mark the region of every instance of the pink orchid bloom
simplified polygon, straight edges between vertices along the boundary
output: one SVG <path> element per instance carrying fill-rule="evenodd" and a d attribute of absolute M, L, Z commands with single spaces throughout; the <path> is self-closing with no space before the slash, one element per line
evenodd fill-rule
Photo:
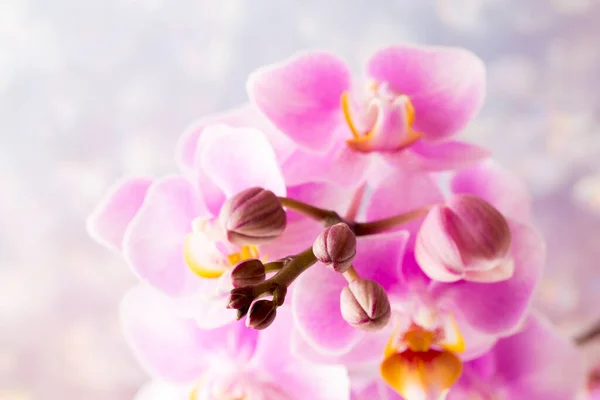
<path fill-rule="evenodd" d="M 198 328 L 194 321 L 178 317 L 172 300 L 149 287 L 140 285 L 130 290 L 121 303 L 121 318 L 126 336 L 138 359 L 155 380 L 139 391 L 134 400 L 210 400 L 233 399 L 256 400 L 340 400 L 349 399 L 350 386 L 346 369 L 342 366 L 330 366 L 320 365 L 293 358 L 289 351 L 289 340 L 292 326 L 291 315 L 285 307 L 279 309 L 277 319 L 271 327 L 261 333 L 247 328 L 241 323 L 234 323 L 215 329 L 205 330 Z"/>
<path fill-rule="evenodd" d="M 450 139 L 462 130 L 478 111 L 482 103 L 485 90 L 485 67 L 480 59 L 467 50 L 455 48 L 404 46 L 384 48 L 373 55 L 366 65 L 367 88 L 362 91 L 352 79 L 348 66 L 342 61 L 329 53 L 321 52 L 304 53 L 278 64 L 263 67 L 250 76 L 247 86 L 251 100 L 276 127 L 298 145 L 299 149 L 290 156 L 287 163 L 302 166 L 295 169 L 299 174 L 290 180 L 296 181 L 325 172 L 328 179 L 344 184 L 350 184 L 360 180 L 368 171 L 376 153 L 392 165 L 433 171 L 454 169 L 487 157 L 489 152 L 479 147 Z"/>
<path fill-rule="evenodd" d="M 460 379 L 447 394 L 446 400 L 512 400 L 516 399 L 539 400 L 555 400 L 574 399 L 583 388 L 585 368 L 582 355 L 572 343 L 556 333 L 540 315 L 529 315 L 518 333 L 499 340 L 492 349 L 479 358 L 465 363 Z M 401 400 L 403 399 L 380 380 L 372 380 L 353 388 L 353 400 Z"/>
<path fill-rule="evenodd" d="M 296 252 L 299 246 L 310 246 L 314 238 L 322 229 L 321 225 L 290 211 L 288 215 L 288 225 L 283 235 L 273 242 L 259 246 L 237 246 L 228 242 L 218 227 L 216 218 L 225 200 L 246 188 L 260 186 L 282 196 L 287 194 L 296 199 L 329 208 L 345 210 L 352 199 L 348 192 L 328 183 L 307 183 L 287 188 L 271 145 L 261 132 L 253 128 L 233 128 L 220 125 L 205 128 L 200 138 L 195 159 L 198 180 L 194 182 L 180 176 L 172 176 L 152 181 L 146 178 L 134 178 L 118 182 L 88 219 L 88 227 L 91 235 L 103 243 L 120 250 L 136 275 L 141 279 L 169 295 L 182 298 L 182 313 L 197 316 L 200 324 L 209 327 L 232 321 L 236 314 L 225 308 L 230 287 L 229 271 L 236 262 L 249 258 L 276 259 Z"/>
<path fill-rule="evenodd" d="M 350 327 L 340 316 L 340 292 L 347 283 L 342 277 L 317 264 L 299 277 L 292 301 L 292 306 L 298 325 L 295 343 L 298 353 L 315 360 L 342 362 L 347 365 L 373 363 L 392 387 L 409 399 L 419 399 L 423 393 L 430 393 L 432 399 L 442 395 L 458 377 L 462 362 L 479 356 L 489 349 L 498 338 L 511 335 L 518 329 L 528 308 L 544 263 L 544 242 L 538 233 L 527 224 L 511 221 L 512 242 L 510 252 L 514 265 L 513 276 L 500 282 L 486 283 L 462 281 L 451 283 L 435 282 L 426 276 L 414 258 L 414 246 L 410 243 L 408 231 L 400 231 L 359 238 L 354 265 L 361 278 L 376 280 L 388 293 L 394 315 L 388 328 L 376 333 L 369 333 Z M 369 219 L 378 219 L 419 207 L 441 196 L 435 185 L 418 174 L 396 173 L 381 181 L 382 185 L 375 188 L 367 209 Z M 413 386 L 421 381 L 418 374 L 406 373 L 405 369 L 412 365 L 409 358 L 421 357 L 425 370 L 438 377 L 439 381 L 430 381 L 428 387 Z M 487 165 L 458 172 L 453 182 L 466 181 L 468 175 L 478 176 L 488 170 L 490 178 L 494 176 L 495 170 Z M 484 192 L 472 194 L 490 197 L 494 185 L 487 185 Z M 308 289 L 309 285 L 314 295 L 308 298 L 296 294 Z M 505 182 L 498 177 L 495 186 L 510 185 L 511 181 Z M 501 199 L 498 208 L 510 212 Z M 397 193 L 406 190 L 406 196 Z"/>
<path fill-rule="evenodd" d="M 528 317 L 520 331 L 514 335 L 500 340 L 490 351 L 480 358 L 465 364 L 463 373 L 455 389 L 449 392 L 448 400 L 476 399 L 485 400 L 490 399 L 507 400 L 518 399 L 541 400 L 553 400 L 574 399 L 585 385 L 585 367 L 582 354 L 571 341 L 558 335 L 547 321 L 538 315 L 533 314 Z"/>

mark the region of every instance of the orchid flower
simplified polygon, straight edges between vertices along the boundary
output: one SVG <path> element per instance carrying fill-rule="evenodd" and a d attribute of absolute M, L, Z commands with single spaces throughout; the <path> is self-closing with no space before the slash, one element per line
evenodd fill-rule
<path fill-rule="evenodd" d="M 228 241 L 217 220 L 221 208 L 226 200 L 246 188 L 260 186 L 280 196 L 288 194 L 300 199 L 332 208 L 345 209 L 351 201 L 350 192 L 328 183 L 307 183 L 287 188 L 270 143 L 262 133 L 252 128 L 234 128 L 218 125 L 205 128 L 200 138 L 195 160 L 197 173 L 195 182 L 182 176 L 170 176 L 152 181 L 147 178 L 133 178 L 119 181 L 88 219 L 88 229 L 93 237 L 112 248 L 120 250 L 137 276 L 167 294 L 182 298 L 182 313 L 195 315 L 202 326 L 217 326 L 232 320 L 236 316 L 225 309 L 228 291 L 231 287 L 229 274 L 235 263 L 249 258 L 272 259 L 287 255 L 304 244 L 309 245 L 320 230 L 320 225 L 292 212 L 288 213 L 286 234 L 273 242 L 262 245 L 237 245 Z"/>
<path fill-rule="evenodd" d="M 351 327 L 340 314 L 340 293 L 346 284 L 345 279 L 318 264 L 304 273 L 298 280 L 292 301 L 292 306 L 298 325 L 295 342 L 298 353 L 315 360 L 342 362 L 347 365 L 378 363 L 381 376 L 395 391 L 409 399 L 437 399 L 444 395 L 459 378 L 464 361 L 478 357 L 494 345 L 498 339 L 512 334 L 519 329 L 526 313 L 544 263 L 544 244 L 539 234 L 527 224 L 511 221 L 509 225 L 512 237 L 509 253 L 514 263 L 514 272 L 508 279 L 488 283 L 461 281 L 450 283 L 436 282 L 426 276 L 414 256 L 414 248 L 409 241 L 409 231 L 399 231 L 358 238 L 356 254 L 353 264 L 361 278 L 375 280 L 388 292 L 392 310 L 392 318 L 387 328 L 375 333 L 367 332 Z M 424 203 L 436 196 L 419 177 L 396 174 L 389 178 L 403 179 L 397 188 L 416 188 L 420 186 L 411 179 L 418 179 L 422 191 L 422 201 L 415 191 L 405 199 L 409 206 L 402 204 L 403 198 L 394 194 L 385 178 L 374 192 L 367 210 L 367 215 L 379 217 Z M 467 181 L 467 176 L 489 170 L 488 178 L 498 177 L 495 186 L 509 185 L 513 182 L 503 182 L 494 170 L 486 166 L 479 166 L 457 173 L 455 180 Z M 314 295 L 310 298 L 300 295 L 310 288 Z M 480 193 L 486 196 L 494 191 Z M 508 209 L 500 203 L 500 208 Z"/>
<path fill-rule="evenodd" d="M 286 162 L 288 168 L 298 173 L 286 177 L 293 183 L 317 175 L 323 175 L 336 183 L 353 184 L 367 174 L 376 153 L 396 168 L 423 169 L 433 171 L 454 169 L 489 156 L 487 151 L 475 146 L 450 139 L 466 126 L 480 108 L 485 93 L 485 69 L 481 60 L 469 51 L 456 48 L 404 46 L 382 49 L 373 55 L 366 65 L 367 88 L 361 89 L 358 81 L 352 79 L 348 66 L 335 56 L 324 52 L 310 52 L 301 54 L 283 62 L 261 68 L 250 76 L 247 86 L 250 98 L 259 110 L 283 133 L 297 145 L 298 150 L 289 156 Z"/>
<path fill-rule="evenodd" d="M 293 358 L 289 351 L 289 341 L 292 324 L 290 313 L 282 308 L 277 320 L 269 329 L 261 333 L 247 328 L 241 323 L 234 323 L 210 330 L 200 329 L 194 321 L 179 317 L 175 311 L 172 299 L 147 286 L 140 285 L 130 290 L 121 303 L 121 318 L 125 334 L 138 359 L 155 380 L 141 389 L 134 400 L 216 400 L 233 399 L 256 400 L 303 400 L 307 398 L 317 400 L 349 400 L 349 384 L 347 370 L 341 365 L 320 365 Z"/>

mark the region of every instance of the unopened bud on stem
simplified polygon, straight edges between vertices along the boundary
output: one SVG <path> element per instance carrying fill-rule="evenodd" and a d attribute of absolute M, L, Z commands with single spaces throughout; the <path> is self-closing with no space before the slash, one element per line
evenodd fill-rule
<path fill-rule="evenodd" d="M 314 254 L 319 261 L 324 264 L 333 271 L 342 273 L 348 270 L 352 263 L 356 254 L 356 238 L 354 234 L 347 224 L 343 223 L 339 223 L 325 229 L 316 239 L 313 245 L 313 250 Z"/>
<path fill-rule="evenodd" d="M 391 313 L 391 307 L 386 293 L 382 286 L 375 281 L 362 279 L 358 279 L 353 281 L 341 291 L 341 313 L 344 320 L 354 327 L 369 331 L 376 331 L 385 327 L 390 319 Z"/>
<path fill-rule="evenodd" d="M 266 243 L 275 239 L 285 230 L 287 218 L 286 214 L 277 196 L 273 192 L 257 187 L 245 190 L 228 199 L 222 207 L 219 217 L 220 222 L 226 232 L 229 241 L 236 244 L 246 244 L 257 245 Z"/>
<path fill-rule="evenodd" d="M 246 326 L 249 328 L 260 330 L 264 329 L 271 325 L 274 320 L 276 316 L 276 306 L 274 302 L 270 300 L 259 300 L 251 305 L 246 322 Z"/>
<path fill-rule="evenodd" d="M 415 256 L 422 270 L 432 279 L 444 282 L 453 282 L 461 279 L 478 282 L 495 282 L 509 279 L 514 272 L 514 263 L 509 254 L 511 235 L 508 223 L 502 214 L 490 204 L 478 197 L 471 195 L 457 195 L 450 199 L 446 205 L 435 205 L 425 219 L 417 236 L 415 248 Z"/>
<path fill-rule="evenodd" d="M 242 287 L 231 290 L 228 303 L 227 308 L 237 310 L 237 318 L 238 320 L 244 317 L 248 311 L 252 302 L 254 299 L 251 287 Z"/>
<path fill-rule="evenodd" d="M 253 285 L 264 281 L 266 277 L 265 266 L 259 259 L 247 259 L 249 260 L 244 260 L 235 265 L 231 272 L 232 285 L 236 288 Z"/>

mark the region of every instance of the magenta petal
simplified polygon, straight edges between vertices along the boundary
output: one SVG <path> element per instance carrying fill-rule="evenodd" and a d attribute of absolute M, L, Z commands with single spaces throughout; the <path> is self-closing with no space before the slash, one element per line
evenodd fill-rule
<path fill-rule="evenodd" d="M 386 233 L 359 237 L 357 241 L 357 253 L 353 263 L 354 267 L 361 278 L 376 281 L 386 290 L 399 283 L 401 279 L 401 265 L 409 235 L 407 231 L 398 231 Z"/>
<path fill-rule="evenodd" d="M 122 301 L 120 311 L 121 319 L 126 337 L 143 365 L 153 374 L 170 381 L 181 383 L 193 382 L 200 378 L 204 369 L 210 367 L 216 355 L 224 361 L 246 362 L 253 356 L 257 344 L 258 332 L 246 328 L 242 323 L 235 323 L 216 329 L 204 330 L 199 328 L 193 320 L 179 317 L 171 299 L 147 286 L 139 285 L 130 290 Z"/>
<path fill-rule="evenodd" d="M 532 227 L 512 222 L 511 226 L 512 240 L 511 254 L 515 262 L 515 270 L 513 276 L 507 280 L 495 283 L 481 283 L 461 281 L 451 284 L 441 284 L 434 289 L 452 304 L 452 309 L 476 329 L 484 333 L 503 336 L 512 333 L 519 326 L 528 308 L 537 282 L 540 278 L 545 260 L 545 246 L 542 236 Z"/>
<path fill-rule="evenodd" d="M 121 303 L 120 312 L 121 322 L 127 339 L 141 363 L 152 374 L 173 382 L 182 383 L 189 383 L 199 378 L 203 371 L 207 367 L 208 357 L 201 357 L 203 350 L 200 332 L 192 320 L 178 318 L 168 299 L 147 286 L 140 285 L 133 288 L 126 294 Z"/>
<path fill-rule="evenodd" d="M 203 136 L 207 139 L 199 150 L 200 154 L 200 165 L 212 182 L 224 192 L 225 196 L 230 197 L 247 188 L 257 186 L 273 191 L 277 195 L 284 196 L 286 192 L 285 183 L 273 149 L 266 137 L 262 132 L 252 128 L 232 128 L 221 125 L 215 125 L 205 129 Z"/>
<path fill-rule="evenodd" d="M 320 154 L 310 153 L 299 149 L 289 157 L 283 165 L 282 168 L 286 181 L 290 185 L 295 185 L 318 180 L 330 182 L 349 187 L 360 185 L 368 173 L 373 159 L 372 154 L 358 152 L 352 149 L 344 143 L 335 144 L 326 154 Z"/>
<path fill-rule="evenodd" d="M 415 109 L 415 119 L 413 127 L 417 132 L 423 133 L 428 140 L 435 140 L 447 137 L 461 130 L 478 111 L 482 103 L 485 92 L 485 66 L 481 60 L 468 50 L 448 47 L 438 47 L 396 46 L 384 49 L 376 53 L 369 62 L 367 68 L 369 77 L 381 82 L 387 82 L 396 92 L 408 95 L 412 101 Z"/>
<path fill-rule="evenodd" d="M 463 193 L 473 194 L 482 198 L 493 205 L 507 217 L 514 219 L 521 222 L 525 222 L 530 219 L 531 209 L 531 199 L 526 187 L 522 181 L 508 171 L 496 164 L 491 162 L 486 162 L 459 171 L 452 177 L 451 185 L 452 192 L 456 194 Z"/>
<path fill-rule="evenodd" d="M 291 398 L 296 398 L 322 400 L 338 399 L 343 400 L 348 400 L 350 393 L 350 384 L 346 368 L 340 365 L 321 365 L 294 358 L 291 352 L 291 341 L 294 334 L 294 324 L 291 311 L 286 305 L 277 309 L 277 317 L 271 326 L 261 333 L 258 346 L 253 360 L 273 381 L 281 384 L 281 389 Z"/>
<path fill-rule="evenodd" d="M 176 160 L 179 167 L 185 172 L 193 172 L 196 164 L 196 154 L 199 143 L 199 139 L 207 126 L 219 124 L 237 128 L 252 127 L 260 130 L 265 133 L 276 152 L 278 161 L 283 162 L 295 148 L 294 143 L 274 127 L 254 105 L 248 103 L 241 106 L 216 115 L 208 116 L 197 121 L 182 134 L 178 140 L 176 148 Z"/>
<path fill-rule="evenodd" d="M 90 236 L 100 243 L 110 248 L 120 250 L 121 248 L 124 234 L 127 227 L 138 211 L 144 200 L 147 191 L 152 182 L 150 178 L 127 178 L 117 182 L 109 189 L 107 193 L 89 217 L 87 221 L 87 229 Z"/>
<path fill-rule="evenodd" d="M 208 126 L 216 124 L 222 124 L 234 127 L 240 127 L 255 126 L 255 121 L 259 115 L 256 109 L 250 103 L 243 106 L 229 110 L 223 113 L 206 117 L 201 119 L 188 128 L 180 137 L 176 146 L 176 159 L 180 168 L 185 171 L 194 169 L 196 152 L 198 145 L 198 141 L 204 129 Z"/>
<path fill-rule="evenodd" d="M 451 140 L 439 143 L 435 143 L 420 141 L 414 144 L 404 152 L 390 153 L 384 153 L 385 159 L 393 165 L 400 166 L 404 166 L 414 169 L 433 172 L 440 171 L 448 171 L 463 168 L 489 157 L 491 153 L 486 149 L 479 146 L 464 142 Z"/>
<path fill-rule="evenodd" d="M 183 252 L 184 237 L 191 231 L 191 223 L 195 217 L 206 215 L 198 195 L 191 184 L 185 179 L 178 177 L 167 177 L 155 182 L 149 189 L 144 203 L 126 231 L 123 243 L 124 256 L 136 274 L 142 279 L 159 289 L 170 295 L 180 295 L 193 292 L 198 283 L 199 278 L 193 274 L 184 261 Z"/>
<path fill-rule="evenodd" d="M 547 321 L 538 316 L 533 315 L 528 318 L 522 331 L 510 337 L 500 340 L 492 351 L 495 357 L 496 365 L 495 377 L 501 381 L 510 394 L 509 398 L 519 399 L 546 400 L 552 400 L 575 399 L 577 394 L 583 387 L 585 379 L 585 368 L 583 355 L 569 339 L 561 337 Z"/>
<path fill-rule="evenodd" d="M 292 296 L 292 308 L 297 326 L 304 339 L 319 352 L 330 355 L 341 355 L 348 352 L 366 333 L 352 327 L 342 318 L 340 308 L 340 293 L 347 283 L 340 274 L 330 271 L 322 263 L 317 263 L 301 275 L 295 284 Z"/>
<path fill-rule="evenodd" d="M 443 202 L 444 198 L 433 176 L 422 172 L 413 172 L 398 169 L 393 171 L 376 183 L 367 208 L 367 219 L 370 221 L 385 218 L 415 210 L 419 208 Z M 412 234 L 411 243 L 414 242 L 414 235 L 418 230 L 423 218 L 418 218 L 401 226 L 397 229 L 407 230 Z"/>
<path fill-rule="evenodd" d="M 301 54 L 281 63 L 264 67 L 251 74 L 247 86 L 250 98 L 272 123 L 299 145 L 310 151 L 323 153 L 329 149 L 333 142 L 333 133 L 342 119 L 340 104 L 341 94 L 350 88 L 350 74 L 345 63 L 329 53 L 319 52 Z"/>

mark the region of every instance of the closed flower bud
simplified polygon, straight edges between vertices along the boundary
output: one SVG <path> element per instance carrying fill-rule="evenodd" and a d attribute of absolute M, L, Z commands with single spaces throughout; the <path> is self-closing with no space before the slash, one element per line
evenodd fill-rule
<path fill-rule="evenodd" d="M 362 279 L 357 279 L 352 282 L 341 291 L 341 313 L 344 320 L 354 327 L 369 331 L 376 331 L 385 327 L 390 319 L 391 313 L 391 307 L 386 293 L 382 286 L 375 281 Z"/>
<path fill-rule="evenodd" d="M 265 281 L 266 275 L 264 264 L 259 259 L 248 259 L 242 261 L 235 265 L 231 272 L 231 280 L 234 287 L 236 288 L 253 285 Z"/>
<path fill-rule="evenodd" d="M 478 282 L 495 282 L 509 279 L 514 271 L 514 263 L 509 254 L 511 235 L 509 226 L 503 215 L 490 204 L 478 197 L 471 195 L 457 195 L 450 199 L 447 204 L 434 206 L 425 219 L 417 236 L 415 248 L 415 257 L 423 271 L 432 279 L 443 282 L 453 282 L 461 279 Z"/>
<path fill-rule="evenodd" d="M 240 288 L 236 288 L 230 291 L 229 300 L 227 308 L 232 309 L 241 310 L 245 309 L 247 311 L 251 304 L 254 299 L 252 291 L 252 288 L 246 287 L 242 287 Z"/>
<path fill-rule="evenodd" d="M 219 219 L 222 226 L 225 230 L 229 241 L 236 244 L 260 245 L 276 239 L 285 229 L 287 220 L 285 211 L 276 195 L 273 192 L 257 187 L 244 190 L 227 200 L 220 211 Z"/>
<path fill-rule="evenodd" d="M 274 320 L 276 316 L 276 306 L 273 301 L 267 300 L 259 300 L 254 303 L 250 308 L 246 322 L 246 326 L 249 328 L 260 330 L 264 329 L 271 325 Z"/>
<path fill-rule="evenodd" d="M 343 223 L 339 223 L 325 229 L 316 239 L 313 245 L 313 252 L 318 260 L 329 267 L 332 271 L 343 273 L 351 266 L 356 254 L 356 238 L 354 234 L 347 224 Z"/>

